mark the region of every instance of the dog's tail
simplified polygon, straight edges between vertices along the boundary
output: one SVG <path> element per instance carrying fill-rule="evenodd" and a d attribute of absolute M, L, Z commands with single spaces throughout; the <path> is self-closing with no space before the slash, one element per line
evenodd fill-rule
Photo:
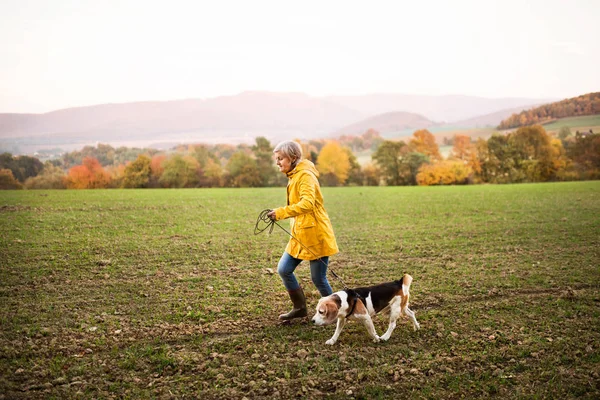
<path fill-rule="evenodd" d="M 408 296 L 409 294 L 410 286 L 413 280 L 412 276 L 406 273 L 403 275 L 402 282 L 402 290 L 404 294 Z"/>
<path fill-rule="evenodd" d="M 410 296 L 409 289 L 410 291 L 410 286 L 413 280 L 412 276 L 406 273 L 405 273 L 402 279 L 402 291 L 401 306 L 401 310 L 404 311 L 408 306 L 408 304 Z"/>

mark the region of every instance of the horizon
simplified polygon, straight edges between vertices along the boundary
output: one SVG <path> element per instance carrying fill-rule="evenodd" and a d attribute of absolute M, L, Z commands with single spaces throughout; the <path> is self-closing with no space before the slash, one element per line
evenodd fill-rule
<path fill-rule="evenodd" d="M 0 114 L 39 114 L 41 115 L 59 111 L 90 107 L 114 105 L 136 104 L 149 103 L 161 103 L 199 100 L 204 101 L 227 97 L 235 97 L 247 93 L 278 94 L 291 95 L 304 95 L 308 97 L 317 99 L 331 97 L 355 97 L 384 96 L 388 95 L 393 96 L 437 97 L 441 98 L 446 97 L 459 97 L 478 98 L 488 100 L 492 100 L 515 99 L 528 101 L 537 100 L 542 100 L 552 102 L 564 100 L 568 98 L 537 98 L 513 96 L 490 97 L 482 96 L 473 96 L 462 94 L 450 94 L 432 95 L 408 93 L 385 92 L 343 95 L 331 94 L 320 96 L 316 96 L 301 92 L 278 92 L 266 90 L 246 90 L 232 95 L 219 95 L 211 97 L 196 97 L 180 98 L 161 100 L 140 100 L 117 102 L 109 102 L 71 106 L 40 112 L 4 112 L 0 111 Z M 596 91 L 590 91 L 573 96 L 576 97 Z M 400 111 L 388 111 L 391 112 L 411 112 L 399 110 Z"/>
<path fill-rule="evenodd" d="M 266 0 L 249 3 L 230 0 L 212 4 L 181 0 L 166 7 L 160 3 L 135 0 L 73 3 L 67 0 L 50 2 L 6 0 L 0 4 L 0 46 L 5 56 L 0 63 L 0 75 L 6 78 L 0 85 L 0 113 L 45 113 L 68 108 L 137 102 L 159 102 L 232 96 L 245 92 L 302 93 L 312 97 L 345 96 L 364 96 L 374 94 L 403 94 L 423 96 L 469 96 L 494 99 L 503 98 L 564 99 L 600 90 L 600 76 L 595 70 L 600 63 L 599 45 L 600 29 L 594 17 L 600 14 L 600 2 L 581 0 L 571 2 L 534 0 L 524 4 L 516 0 L 483 2 L 462 0 L 448 4 L 439 0 L 416 4 L 384 0 L 367 6 L 361 3 L 334 1 L 324 3 L 310 0 L 299 5 Z"/>

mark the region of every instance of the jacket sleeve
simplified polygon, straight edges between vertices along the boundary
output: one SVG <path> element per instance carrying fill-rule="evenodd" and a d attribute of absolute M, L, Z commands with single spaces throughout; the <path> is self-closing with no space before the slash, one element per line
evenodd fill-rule
<path fill-rule="evenodd" d="M 316 198 L 316 178 L 309 173 L 304 173 L 300 178 L 298 185 L 299 197 L 300 199 L 297 203 L 288 205 L 288 206 L 275 209 L 276 215 L 276 220 L 285 219 L 308 213 L 314 210 Z"/>

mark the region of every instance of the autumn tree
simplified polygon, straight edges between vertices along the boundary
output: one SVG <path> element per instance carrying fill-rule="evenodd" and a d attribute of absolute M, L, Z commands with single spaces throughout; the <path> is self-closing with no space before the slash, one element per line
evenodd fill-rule
<path fill-rule="evenodd" d="M 110 177 L 109 175 L 100 164 L 97 159 L 90 157 L 83 158 L 82 164 L 71 168 L 68 173 L 66 180 L 67 188 L 78 189 L 86 189 L 107 188 L 110 183 Z"/>
<path fill-rule="evenodd" d="M 418 130 L 413 133 L 413 138 L 409 141 L 409 145 L 413 152 L 421 153 L 427 155 L 431 161 L 438 161 L 442 159 L 442 157 L 439 151 L 439 147 L 436 142 L 434 136 L 428 130 L 422 129 L 424 130 Z"/>
<path fill-rule="evenodd" d="M 129 163 L 125 166 L 123 178 L 122 187 L 127 188 L 143 188 L 148 187 L 151 175 L 151 158 L 146 155 L 139 155 L 135 161 Z"/>
<path fill-rule="evenodd" d="M 201 179 L 201 187 L 221 187 L 223 184 L 223 169 L 218 161 L 212 160 L 214 159 L 209 159 L 204 167 L 203 171 L 203 175 Z"/>
<path fill-rule="evenodd" d="M 423 186 L 440 185 L 466 184 L 472 172 L 471 168 L 463 162 L 459 160 L 446 160 L 432 164 L 425 164 L 421 166 L 416 178 L 418 184 Z"/>
<path fill-rule="evenodd" d="M 21 183 L 16 180 L 11 170 L 7 168 L 2 168 L 4 169 L 0 169 L 0 190 L 15 189 L 22 189 L 23 187 Z"/>
<path fill-rule="evenodd" d="M 474 151 L 474 147 L 469 136 L 463 135 L 455 135 L 453 141 L 453 147 L 450 153 L 451 158 L 460 160 L 468 162 L 471 157 L 471 155 Z"/>
<path fill-rule="evenodd" d="M 44 163 L 44 167 L 41 173 L 37 176 L 28 178 L 25 182 L 24 186 L 28 189 L 66 189 L 66 183 L 65 181 L 66 175 L 64 171 L 61 167 L 54 165 L 52 162 L 48 161 Z"/>
<path fill-rule="evenodd" d="M 362 172 L 364 180 L 363 181 L 363 185 L 370 186 L 379 186 L 381 179 L 381 173 L 380 169 L 376 165 L 372 163 L 368 163 L 362 168 Z"/>
<path fill-rule="evenodd" d="M 152 187 L 160 187 L 159 181 L 164 171 L 163 163 L 166 159 L 166 154 L 157 154 L 152 156 L 150 166 L 150 180 L 149 185 Z"/>
<path fill-rule="evenodd" d="M 320 178 L 324 185 L 329 186 L 335 186 L 342 185 L 346 182 L 350 168 L 350 163 L 348 153 L 342 149 L 340 145 L 335 141 L 329 141 L 322 149 L 317 159 L 316 167 L 320 174 Z"/>
<path fill-rule="evenodd" d="M 541 182 L 551 180 L 555 175 L 557 171 L 555 165 L 555 161 L 558 155 L 551 143 L 551 139 L 542 126 L 538 125 L 523 127 L 508 135 L 508 145 L 514 149 L 514 162 L 517 168 L 524 172 L 527 180 L 531 182 Z"/>
<path fill-rule="evenodd" d="M 587 135 L 577 135 L 573 144 L 567 148 L 566 153 L 570 159 L 572 159 L 576 169 L 581 176 L 586 179 L 600 179 L 600 134 L 591 134 Z"/>

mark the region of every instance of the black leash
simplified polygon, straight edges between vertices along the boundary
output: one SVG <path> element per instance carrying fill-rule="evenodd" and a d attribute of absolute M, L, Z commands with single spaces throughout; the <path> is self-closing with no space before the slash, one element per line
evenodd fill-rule
<path fill-rule="evenodd" d="M 254 230 L 254 234 L 257 235 L 269 229 L 269 234 L 271 234 L 276 224 L 280 228 L 307 250 L 326 266 L 329 272 L 337 279 L 341 282 L 345 290 L 350 290 L 343 280 L 319 257 L 311 250 L 295 237 L 288 231 L 275 221 L 268 217 L 268 213 L 273 210 L 268 209 L 264 209 L 259 215 L 256 222 Z"/>

